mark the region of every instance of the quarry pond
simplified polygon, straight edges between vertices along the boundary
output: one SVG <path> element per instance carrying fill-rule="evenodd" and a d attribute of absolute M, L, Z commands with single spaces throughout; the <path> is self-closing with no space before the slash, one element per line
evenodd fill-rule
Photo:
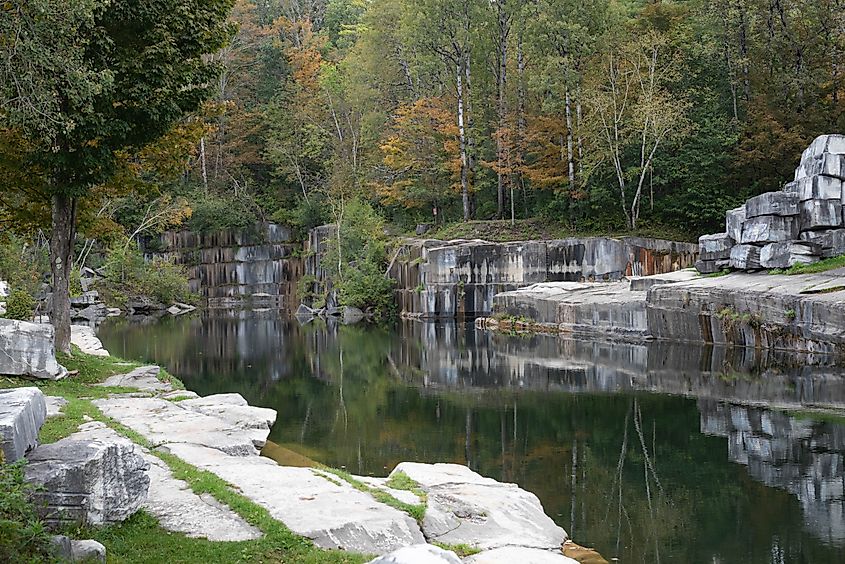
<path fill-rule="evenodd" d="M 363 475 L 385 476 L 400 461 L 461 463 L 497 480 L 514 482 L 539 496 L 547 513 L 579 544 L 596 548 L 606 559 L 624 562 L 819 563 L 845 562 L 845 415 L 845 371 L 830 357 L 664 343 L 632 344 L 569 340 L 556 336 L 491 333 L 467 323 L 402 322 L 387 328 L 299 322 L 271 312 L 212 310 L 202 314 L 143 323 L 112 319 L 98 329 L 104 345 L 113 355 L 161 364 L 199 395 L 238 391 L 253 405 L 279 410 L 265 454 L 291 466 L 315 461 Z"/>

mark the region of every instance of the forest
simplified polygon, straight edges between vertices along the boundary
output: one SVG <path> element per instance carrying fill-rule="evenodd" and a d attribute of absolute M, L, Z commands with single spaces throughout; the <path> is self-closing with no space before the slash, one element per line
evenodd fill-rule
<path fill-rule="evenodd" d="M 419 223 L 442 230 L 474 220 L 531 237 L 530 226 L 542 226 L 544 234 L 641 233 L 693 240 L 702 232 L 719 230 L 724 211 L 759 193 L 777 189 L 791 176 L 802 149 L 817 135 L 845 130 L 842 78 L 845 14 L 842 0 L 529 0 L 348 0 L 80 1 L 30 0 L 0 4 L 2 49 L 0 103 L 0 219 L 5 234 L 33 239 L 52 230 L 52 255 L 64 257 L 63 270 L 50 263 L 58 290 L 69 284 L 73 257 L 88 257 L 93 249 L 126 249 L 142 238 L 177 226 L 199 231 L 250 227 L 260 220 L 292 225 L 302 237 L 313 226 L 335 222 L 359 237 L 358 247 L 346 255 L 370 254 L 383 263 L 383 247 L 365 249 L 380 233 L 411 234 Z"/>

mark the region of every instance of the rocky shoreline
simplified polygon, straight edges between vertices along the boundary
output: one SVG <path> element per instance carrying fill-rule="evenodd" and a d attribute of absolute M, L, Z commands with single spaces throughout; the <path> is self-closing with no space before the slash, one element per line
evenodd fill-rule
<path fill-rule="evenodd" d="M 635 343 L 656 340 L 710 344 L 838 355 L 845 354 L 845 267 L 822 273 L 796 276 L 740 273 L 716 277 L 701 277 L 690 271 L 605 283 L 558 282 L 538 284 L 498 295 L 494 298 L 493 317 L 477 319 L 477 326 L 498 330 L 528 330 L 560 333 L 576 337 L 603 338 Z"/>
<path fill-rule="evenodd" d="M 400 463 L 387 478 L 353 476 L 326 468 L 285 467 L 259 455 L 277 415 L 274 410 L 250 406 L 239 394 L 220 394 L 201 398 L 192 392 L 176 389 L 161 377 L 158 367 L 141 367 L 101 382 L 105 390 L 118 390 L 91 401 L 104 419 L 84 423 L 76 432 L 56 442 L 39 446 L 38 433 L 47 417 L 64 417 L 62 398 L 46 397 L 36 388 L 17 388 L 0 393 L 0 424 L 6 461 L 27 457 L 26 479 L 44 487 L 38 498 L 43 518 L 49 523 L 73 522 L 89 525 L 120 522 L 141 508 L 156 518 L 164 529 L 216 541 L 250 540 L 263 534 L 220 500 L 208 494 L 197 495 L 186 482 L 175 477 L 168 461 L 174 459 L 220 478 L 238 494 L 266 510 L 270 516 L 323 549 L 382 556 L 373 562 L 461 562 L 456 553 L 439 547 L 469 547 L 464 563 L 526 562 L 570 564 L 576 562 L 562 553 L 568 535 L 546 515 L 537 497 L 513 484 L 500 483 L 457 464 Z M 106 354 L 95 335 L 76 335 L 90 353 Z"/>

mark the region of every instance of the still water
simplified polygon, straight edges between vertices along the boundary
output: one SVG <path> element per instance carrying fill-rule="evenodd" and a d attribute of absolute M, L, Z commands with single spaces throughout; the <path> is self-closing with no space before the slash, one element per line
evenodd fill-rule
<path fill-rule="evenodd" d="M 100 327 L 100 337 L 112 354 L 162 364 L 200 395 L 238 391 L 252 404 L 276 409 L 279 415 L 269 439 L 304 457 L 360 474 L 384 476 L 400 461 L 457 462 L 495 479 L 514 482 L 537 494 L 549 515 L 577 541 L 621 562 L 748 563 L 845 563 L 845 417 L 807 413 L 807 406 L 845 409 L 845 374 L 824 356 L 768 355 L 753 351 L 660 344 L 644 346 L 566 340 L 550 336 L 493 335 L 468 325 L 403 322 L 390 329 L 297 322 L 268 313 L 215 311 L 192 317 L 170 318 L 144 325 L 121 320 Z"/>

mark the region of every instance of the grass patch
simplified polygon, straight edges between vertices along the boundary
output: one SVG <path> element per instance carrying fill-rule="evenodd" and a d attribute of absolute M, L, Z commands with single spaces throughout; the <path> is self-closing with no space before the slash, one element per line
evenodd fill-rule
<path fill-rule="evenodd" d="M 481 552 L 481 549 L 463 543 L 459 544 L 450 544 L 435 542 L 431 543 L 445 550 L 450 550 L 456 553 L 461 558 L 465 558 Z"/>
<path fill-rule="evenodd" d="M 812 264 L 797 264 L 787 269 L 774 269 L 769 271 L 769 274 L 776 275 L 780 274 L 791 275 L 807 274 L 820 273 L 839 268 L 845 267 L 845 255 L 841 255 L 836 257 L 828 258 Z"/>
<path fill-rule="evenodd" d="M 426 508 L 424 502 L 418 505 L 405 503 L 397 499 L 388 493 L 380 489 L 371 487 L 356 479 L 350 473 L 337 469 L 324 467 L 320 470 L 330 473 L 347 482 L 355 489 L 369 494 L 378 501 L 406 513 L 413 518 L 419 523 L 422 523 Z"/>
<path fill-rule="evenodd" d="M 493 242 L 560 239 L 570 237 L 641 237 L 686 242 L 697 242 L 697 237 L 687 230 L 658 226 L 645 226 L 634 231 L 618 231 L 595 229 L 573 229 L 565 225 L 542 219 L 531 219 L 517 220 L 513 226 L 509 220 L 479 220 L 453 223 L 442 226 L 424 236 L 424 238 L 444 240 L 461 239 L 481 239 Z M 408 233 L 409 237 L 417 235 Z"/>
<path fill-rule="evenodd" d="M 704 278 L 717 278 L 729 275 L 732 271 L 728 269 L 725 269 L 714 273 L 703 275 Z"/>
<path fill-rule="evenodd" d="M 424 504 L 427 502 L 427 494 L 420 485 L 406 474 L 400 471 L 392 474 L 385 485 L 392 489 L 409 491 L 418 496 Z"/>

